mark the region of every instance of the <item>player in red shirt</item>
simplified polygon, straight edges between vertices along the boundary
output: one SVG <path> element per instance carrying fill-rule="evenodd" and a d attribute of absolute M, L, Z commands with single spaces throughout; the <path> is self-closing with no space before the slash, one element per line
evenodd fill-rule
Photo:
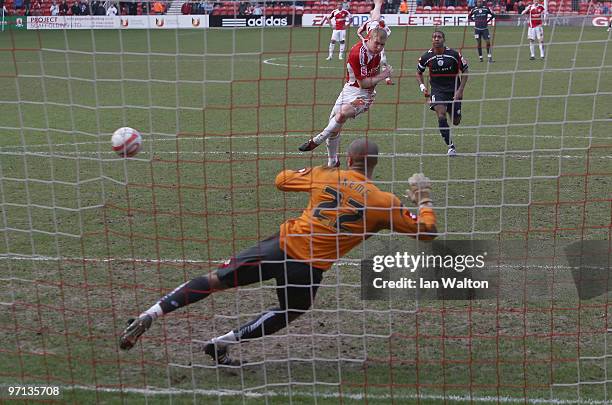
<path fill-rule="evenodd" d="M 530 60 L 535 60 L 535 45 L 534 43 L 536 39 L 538 40 L 541 59 L 544 59 L 543 33 L 543 29 L 542 25 L 547 13 L 545 7 L 536 0 L 534 2 L 525 8 L 522 14 L 527 14 L 528 18 L 528 37 L 530 45 Z"/>
<path fill-rule="evenodd" d="M 329 54 L 327 60 L 331 60 L 332 58 L 336 42 L 340 42 L 339 57 L 340 61 L 344 59 L 345 44 L 346 32 L 347 28 L 350 24 L 351 15 L 348 10 L 343 9 L 343 4 L 338 2 L 338 7 L 328 16 L 329 22 L 333 29 L 329 47 Z"/>
<path fill-rule="evenodd" d="M 362 41 L 368 38 L 369 33 L 372 29 L 377 27 L 382 29 L 387 32 L 387 37 L 390 37 L 391 33 L 391 29 L 386 25 L 385 21 L 381 17 L 378 9 L 378 13 L 375 7 L 370 14 L 370 19 L 363 23 L 359 28 L 357 32 L 358 36 Z M 384 48 L 381 54 L 381 64 L 384 66 L 388 65 L 385 51 Z M 386 84 L 390 85 L 394 84 L 390 77 L 386 79 Z"/>
<path fill-rule="evenodd" d="M 389 65 L 381 66 L 381 54 L 387 40 L 387 33 L 384 29 L 377 27 L 370 31 L 367 39 L 359 42 L 352 47 L 348 57 L 347 66 L 346 82 L 333 107 L 330 115 L 328 124 L 323 131 L 300 146 L 299 151 L 310 151 L 326 141 L 328 152 L 328 166 L 338 167 L 340 163 L 337 156 L 340 140 L 340 132 L 343 125 L 349 118 L 354 118 L 367 111 L 373 102 L 376 94 L 375 88 L 378 83 L 391 76 L 393 69 Z M 375 7 L 379 14 L 383 0 L 375 0 Z"/>

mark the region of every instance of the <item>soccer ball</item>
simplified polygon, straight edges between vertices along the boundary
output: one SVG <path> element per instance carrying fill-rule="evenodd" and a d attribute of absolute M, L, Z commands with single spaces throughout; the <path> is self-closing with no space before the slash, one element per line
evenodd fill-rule
<path fill-rule="evenodd" d="M 112 143 L 112 148 L 120 157 L 134 157 L 142 148 L 142 137 L 138 131 L 129 127 L 123 127 L 118 129 L 113 133 L 111 141 Z"/>

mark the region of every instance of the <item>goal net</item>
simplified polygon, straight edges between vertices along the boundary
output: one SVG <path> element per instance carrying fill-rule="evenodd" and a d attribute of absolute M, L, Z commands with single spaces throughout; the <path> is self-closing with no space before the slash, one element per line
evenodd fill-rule
<path fill-rule="evenodd" d="M 340 149 L 344 169 L 348 144 L 361 135 L 377 141 L 381 152 L 373 183 L 400 196 L 413 172 L 423 172 L 432 179 L 440 240 L 543 241 L 547 247 L 497 271 L 514 288 L 482 300 L 361 299 L 361 260 L 372 256 L 377 243 L 405 241 L 405 237 L 383 232 L 326 271 L 312 310 L 278 333 L 234 346 L 231 354 L 242 361 L 242 367 L 217 367 L 201 350 L 201 343 L 235 328 L 277 304 L 274 283 L 266 282 L 220 292 L 160 319 L 129 353 L 118 350 L 118 338 L 127 322 L 185 281 L 210 272 L 234 254 L 277 232 L 280 222 L 298 216 L 307 202 L 306 194 L 277 191 L 273 179 L 280 170 L 326 164 L 325 146 L 305 155 L 296 148 L 326 125 L 331 107 L 344 83 L 345 61 L 327 58 L 331 28 L 299 27 L 294 7 L 285 15 L 293 17 L 280 27 L 247 26 L 255 17 L 244 18 L 245 27 L 198 29 L 195 24 L 222 20 L 222 14 L 194 17 L 194 29 L 116 29 L 4 30 L 0 35 L 0 334 L 0 398 L 10 398 L 10 386 L 58 386 L 64 401 L 187 402 L 337 403 L 359 401 L 409 403 L 475 402 L 508 403 L 606 403 L 612 394 L 609 294 L 606 274 L 597 278 L 595 293 L 582 295 L 562 246 L 577 241 L 607 241 L 609 254 L 612 227 L 612 52 L 609 33 L 582 17 L 552 17 L 545 28 L 545 60 L 530 60 L 526 26 L 515 24 L 491 26 L 494 64 L 478 62 L 472 27 L 444 27 L 447 46 L 461 50 L 470 64 L 461 125 L 451 128 L 459 156 L 448 158 L 436 116 L 425 103 L 414 78 L 417 58 L 431 46 L 432 27 L 393 26 L 386 48 L 388 62 L 395 68 L 394 85 L 379 84 L 371 111 L 344 125 Z M 135 158 L 123 159 L 111 151 L 110 134 L 123 125 L 138 129 L 143 135 L 143 149 Z M 357 39 L 353 26 L 347 33 L 347 52 Z M 313 15 L 327 15 L 327 6 L 308 7 Z M 242 25 L 234 15 L 226 24 Z M 159 16 L 169 25 L 173 15 Z"/>

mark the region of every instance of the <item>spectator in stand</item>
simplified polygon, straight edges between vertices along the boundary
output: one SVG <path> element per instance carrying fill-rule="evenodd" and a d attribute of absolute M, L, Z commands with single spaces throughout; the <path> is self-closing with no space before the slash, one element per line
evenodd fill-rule
<path fill-rule="evenodd" d="M 206 2 L 200 3 L 200 7 L 204 14 L 210 14 L 213 12 L 214 8 L 214 3 L 213 3 L 209 1 L 204 1 Z"/>
<path fill-rule="evenodd" d="M 23 5 L 23 0 L 15 0 L 14 2 L 14 6 L 15 14 L 19 14 L 17 12 L 17 10 L 22 10 L 24 6 Z"/>
<path fill-rule="evenodd" d="M 34 0 L 34 1 L 31 8 L 30 15 L 35 16 L 42 16 L 43 14 L 42 10 L 42 6 L 40 2 L 40 0 Z"/>
<path fill-rule="evenodd" d="M 88 0 L 81 0 L 80 4 L 78 5 L 80 12 L 79 16 L 80 15 L 85 15 L 83 16 L 89 15 L 91 14 L 89 5 L 87 1 Z"/>
<path fill-rule="evenodd" d="M 141 3 L 141 9 L 142 15 L 146 15 L 149 14 L 149 3 L 145 1 Z"/>
<path fill-rule="evenodd" d="M 29 16 L 31 11 L 31 0 L 24 0 L 23 4 L 25 8 L 25 16 Z"/>
<path fill-rule="evenodd" d="M 467 0 L 467 2 L 468 10 L 471 11 L 475 6 L 475 0 Z"/>
<path fill-rule="evenodd" d="M 263 9 L 261 5 L 262 4 L 257 3 L 254 8 L 253 11 L 253 15 L 254 15 L 258 16 L 263 15 Z"/>
<path fill-rule="evenodd" d="M 403 14 L 407 14 L 408 12 L 408 4 L 406 0 L 403 0 L 400 5 L 399 10 L 400 13 Z"/>
<path fill-rule="evenodd" d="M 244 15 L 245 9 L 246 11 L 247 6 L 245 2 L 240 2 L 238 11 L 238 15 Z"/>
<path fill-rule="evenodd" d="M 191 14 L 195 15 L 199 15 L 204 14 L 203 9 L 203 4 L 199 2 L 196 0 L 191 0 L 193 1 L 191 4 Z"/>
<path fill-rule="evenodd" d="M 608 3 L 604 3 L 602 9 L 602 14 L 606 15 L 610 14 L 610 7 L 609 9 Z"/>
<path fill-rule="evenodd" d="M 118 11 L 115 4 L 113 3 L 111 3 L 107 11 L 106 10 L 106 15 L 109 16 L 116 16 L 118 12 Z"/>
<path fill-rule="evenodd" d="M 181 7 L 181 13 L 184 15 L 190 15 L 192 12 L 192 6 L 190 2 L 188 1 L 184 3 L 183 4 Z"/>
<path fill-rule="evenodd" d="M 153 11 L 156 15 L 160 15 L 164 14 L 165 10 L 164 5 L 160 2 L 158 1 L 153 4 L 152 12 Z"/>
<path fill-rule="evenodd" d="M 103 4 L 99 3 L 95 13 L 93 13 L 94 15 L 101 16 L 105 16 L 106 14 L 106 10 Z"/>
<path fill-rule="evenodd" d="M 66 0 L 62 0 L 62 1 L 59 6 L 59 15 L 61 16 L 65 16 L 68 14 L 69 8 L 67 3 Z"/>
<path fill-rule="evenodd" d="M 394 0 L 385 0 L 384 4 L 383 5 L 383 13 L 386 14 L 394 14 Z"/>
<path fill-rule="evenodd" d="M 70 8 L 70 12 L 69 15 L 77 16 L 81 14 L 80 13 L 79 3 L 75 0 Z"/>
<path fill-rule="evenodd" d="M 524 10 L 526 7 L 526 6 L 523 1 L 519 1 L 518 6 L 517 12 L 520 16 Z"/>
<path fill-rule="evenodd" d="M 97 15 L 97 10 L 100 5 L 100 4 L 99 0 L 94 0 L 91 4 L 91 15 Z"/>
<path fill-rule="evenodd" d="M 51 16 L 58 16 L 59 14 L 59 7 L 56 2 L 57 1 L 53 0 L 49 10 Z"/>
<path fill-rule="evenodd" d="M 4 15 L 8 15 L 8 11 L 5 5 L 5 0 L 0 0 L 0 6 L 1 14 Z"/>

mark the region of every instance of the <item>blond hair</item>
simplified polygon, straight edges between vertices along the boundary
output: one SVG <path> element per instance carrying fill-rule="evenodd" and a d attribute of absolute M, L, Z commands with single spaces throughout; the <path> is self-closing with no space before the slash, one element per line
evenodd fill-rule
<path fill-rule="evenodd" d="M 387 31 L 383 28 L 378 26 L 374 28 L 369 32 L 369 37 L 371 38 L 376 37 L 380 40 L 386 40 L 388 37 Z"/>

